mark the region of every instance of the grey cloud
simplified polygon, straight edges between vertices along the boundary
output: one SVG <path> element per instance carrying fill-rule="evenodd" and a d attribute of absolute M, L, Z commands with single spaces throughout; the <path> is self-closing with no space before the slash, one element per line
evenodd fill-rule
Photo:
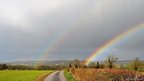
<path fill-rule="evenodd" d="M 144 21 L 144 17 L 143 12 L 144 14 L 142 2 L 137 1 L 137 3 L 135 3 L 135 0 L 130 0 L 132 1 L 114 1 L 114 3 L 106 7 L 109 7 L 104 9 L 101 16 L 93 15 L 87 15 L 87 18 L 82 18 L 85 20 L 83 20 L 77 25 L 76 25 L 75 29 L 68 34 L 65 38 L 66 40 L 59 46 L 64 46 L 69 47 L 71 44 L 74 47 L 78 47 L 79 44 L 81 46 L 79 47 L 84 47 L 83 45 L 85 45 L 85 47 L 92 47 L 92 46 L 97 47 L 101 46 L 103 43 L 108 41 L 125 31 L 139 24 Z"/>
<path fill-rule="evenodd" d="M 95 49 L 100 47 L 108 41 L 125 31 L 141 23 L 143 23 L 144 19 L 144 0 L 110 0 L 109 2 L 105 0 L 62 0 L 58 2 L 60 0 L 51 1 L 53 0 L 16 0 L 12 1 L 7 0 L 6 2 L 0 2 L 4 4 L 0 6 L 0 12 L 3 9 L 8 10 L 4 7 L 12 8 L 16 11 L 15 14 L 20 14 L 20 17 L 16 18 L 17 24 L 20 23 L 19 25 L 14 25 L 10 23 L 9 18 L 5 19 L 9 21 L 4 21 L 2 15 L 0 14 L 0 56 L 11 57 L 14 59 L 19 55 L 27 58 L 30 54 L 34 55 L 33 59 L 38 58 L 43 51 L 48 50 L 47 59 L 51 58 L 56 59 L 74 58 L 78 56 L 78 58 L 83 59 L 87 58 Z M 135 38 L 135 36 L 132 42 L 125 42 L 126 45 L 122 44 L 122 45 L 115 48 L 125 54 L 130 52 L 126 52 L 121 48 L 131 48 L 128 50 L 135 49 L 135 51 L 140 48 L 143 49 L 143 40 L 142 33 Z M 54 42 L 55 41 L 60 42 L 57 38 L 62 36 L 66 32 L 67 32 L 63 38 L 60 44 L 54 46 L 52 50 L 46 48 L 51 48 Z M 9 53 L 13 53 L 11 56 Z M 59 55 L 62 58 L 58 58 Z M 79 54 L 82 52 L 84 54 Z M 133 43 L 136 42 L 136 44 Z M 16 19 L 11 19 L 14 20 Z"/>

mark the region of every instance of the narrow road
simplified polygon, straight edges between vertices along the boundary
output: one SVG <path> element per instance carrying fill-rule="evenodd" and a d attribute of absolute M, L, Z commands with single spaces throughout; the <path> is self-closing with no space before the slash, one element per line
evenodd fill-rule
<path fill-rule="evenodd" d="M 44 81 L 67 81 L 64 75 L 64 72 L 62 71 L 57 71 L 53 73 L 46 77 Z"/>

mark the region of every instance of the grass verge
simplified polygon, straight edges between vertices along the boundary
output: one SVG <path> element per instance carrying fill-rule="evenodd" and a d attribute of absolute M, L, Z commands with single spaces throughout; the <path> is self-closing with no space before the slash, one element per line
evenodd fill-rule
<path fill-rule="evenodd" d="M 72 74 L 65 70 L 64 73 L 65 76 L 68 81 L 77 81 L 73 78 Z"/>

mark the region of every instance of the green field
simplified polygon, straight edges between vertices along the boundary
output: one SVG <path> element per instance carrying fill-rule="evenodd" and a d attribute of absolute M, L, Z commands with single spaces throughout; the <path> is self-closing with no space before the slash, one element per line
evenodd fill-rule
<path fill-rule="evenodd" d="M 45 71 L 31 70 L 24 70 L 26 71 L 19 70 L 21 71 L 17 70 L 3 70 L 5 71 L 0 71 L 0 81 L 35 81 L 37 77 L 45 73 L 48 73 L 53 71 Z"/>

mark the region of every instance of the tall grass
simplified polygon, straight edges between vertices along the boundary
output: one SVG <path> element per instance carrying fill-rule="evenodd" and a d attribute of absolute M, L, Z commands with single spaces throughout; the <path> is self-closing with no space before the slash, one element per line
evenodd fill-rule
<path fill-rule="evenodd" d="M 73 75 L 76 80 L 81 81 L 130 81 L 136 79 L 136 81 L 144 81 L 144 75 L 139 72 L 126 70 L 114 69 L 97 69 L 83 68 L 79 68 L 75 69 L 77 68 L 73 68 L 71 69 L 70 70 L 70 71 Z"/>

